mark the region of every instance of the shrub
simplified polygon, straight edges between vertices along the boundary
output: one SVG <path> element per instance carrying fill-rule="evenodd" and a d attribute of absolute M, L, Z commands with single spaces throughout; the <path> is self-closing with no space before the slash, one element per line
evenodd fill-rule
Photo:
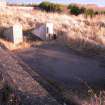
<path fill-rule="evenodd" d="M 95 17 L 95 12 L 91 9 L 87 9 L 85 12 L 85 16 L 87 19 L 88 15 L 91 19 L 94 15 Z"/>
<path fill-rule="evenodd" d="M 39 7 L 44 10 L 48 11 L 49 7 L 48 8 L 49 2 L 43 2 L 39 4 Z"/>
<path fill-rule="evenodd" d="M 56 4 L 48 2 L 43 2 L 39 4 L 39 7 L 43 10 L 47 11 L 48 12 L 62 12 L 65 6 L 60 4 Z"/>
<path fill-rule="evenodd" d="M 76 5 L 71 4 L 68 6 L 68 10 L 69 9 L 71 14 L 76 15 L 76 16 L 80 14 L 84 14 L 87 19 L 88 16 L 92 18 L 94 16 L 99 14 L 99 12 L 97 11 L 92 10 L 94 9 L 87 9 L 84 7 L 80 7 Z M 103 13 L 104 15 L 104 10 Z M 102 12 L 101 11 L 101 13 L 102 13 Z"/>
<path fill-rule="evenodd" d="M 54 9 L 55 7 L 55 13 L 56 11 L 59 12 L 63 12 L 65 10 L 63 9 L 67 7 L 66 6 L 61 4 L 55 4 Z"/>
<path fill-rule="evenodd" d="M 79 15 L 81 12 L 78 6 L 74 5 L 70 5 L 69 4 L 68 9 L 70 9 L 70 13 L 74 15 Z"/>
<path fill-rule="evenodd" d="M 105 11 L 100 11 L 100 14 L 105 14 Z"/>
<path fill-rule="evenodd" d="M 95 11 L 95 15 L 99 15 L 101 13 L 99 11 Z"/>
<path fill-rule="evenodd" d="M 82 14 L 84 14 L 86 10 L 86 8 L 85 7 L 81 7 L 80 10 Z"/>
<path fill-rule="evenodd" d="M 77 15 L 82 14 L 86 11 L 86 8 L 82 7 L 81 8 L 75 5 L 70 5 L 69 4 L 68 9 L 70 9 L 70 13 L 77 16 Z"/>

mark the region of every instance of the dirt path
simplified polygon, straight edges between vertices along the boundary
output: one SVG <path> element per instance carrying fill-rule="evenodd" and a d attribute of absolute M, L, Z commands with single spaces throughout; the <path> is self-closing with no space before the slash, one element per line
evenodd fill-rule
<path fill-rule="evenodd" d="M 16 58 L 14 54 L 13 56 L 10 52 L 6 51 L 2 50 L 4 49 L 0 49 L 0 72 L 4 73 L 3 74 L 7 74 L 10 78 L 10 80 L 5 80 L 8 81 L 10 83 L 11 81 L 11 85 L 17 88 L 15 89 L 20 92 L 19 93 L 22 97 L 22 99 L 23 105 L 59 105 L 59 104 L 45 89 L 34 79 L 32 77 L 25 69 L 26 69 L 30 70 L 24 65 L 24 67 L 19 64 L 19 60 L 16 60 Z M 38 75 L 34 73 L 37 78 Z M 4 78 L 7 79 L 9 78 Z M 3 75 L 5 76 L 7 75 Z"/>
<path fill-rule="evenodd" d="M 18 56 L 27 64 L 34 70 L 38 70 L 36 71 L 41 74 L 51 80 L 55 81 L 59 84 L 61 84 L 65 87 L 68 88 L 72 88 L 87 87 L 86 85 L 92 86 L 96 88 L 104 88 L 105 84 L 105 67 L 102 66 L 102 62 L 99 61 L 95 59 L 92 59 L 88 57 L 84 57 L 76 54 L 71 51 L 67 48 L 65 46 L 65 48 L 61 46 L 54 44 L 48 44 L 36 49 L 35 47 L 29 49 L 23 50 L 17 53 Z"/>

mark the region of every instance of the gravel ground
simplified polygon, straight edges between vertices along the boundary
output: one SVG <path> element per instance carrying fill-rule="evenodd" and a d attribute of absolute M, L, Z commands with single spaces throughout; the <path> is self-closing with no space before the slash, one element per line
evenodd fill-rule
<path fill-rule="evenodd" d="M 25 63 L 32 68 L 33 72 L 36 72 L 43 76 L 45 78 L 46 78 L 56 87 L 62 88 L 62 86 L 64 90 L 71 90 L 76 91 L 74 90 L 81 92 L 78 94 L 83 94 L 83 92 L 87 92 L 88 94 L 88 90 L 91 89 L 101 90 L 105 89 L 105 68 L 104 59 L 102 60 L 94 57 L 90 57 L 85 55 L 84 56 L 77 53 L 70 49 L 66 46 L 60 45 L 59 44 L 54 42 L 55 43 L 49 43 L 42 45 L 44 46 L 37 47 L 33 47 L 28 49 L 24 49 L 16 53 L 19 58 Z"/>
<path fill-rule="evenodd" d="M 44 46 L 38 48 L 35 47 L 19 51 L 17 54 L 20 58 L 21 59 L 35 71 L 36 71 L 41 74 L 50 79 L 53 80 L 57 81 L 57 82 L 62 84 L 69 88 L 73 87 L 74 88 L 78 88 L 82 86 L 83 84 L 84 88 L 86 84 L 85 83 L 87 83 L 91 86 L 98 88 L 99 87 L 104 87 L 105 83 L 105 67 L 103 66 L 103 62 L 98 59 L 92 58 L 93 57 L 88 57 L 77 54 L 68 48 L 57 44 L 58 43 L 52 43 L 54 44 L 49 43 L 45 45 L 42 45 Z M 83 82 L 84 81 L 84 84 Z"/>

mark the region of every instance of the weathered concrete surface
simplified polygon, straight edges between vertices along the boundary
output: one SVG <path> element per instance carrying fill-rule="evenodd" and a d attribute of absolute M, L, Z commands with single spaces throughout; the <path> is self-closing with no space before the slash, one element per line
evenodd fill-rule
<path fill-rule="evenodd" d="M 54 27 L 53 23 L 47 22 L 49 23 L 46 23 L 42 25 L 38 28 L 33 30 L 32 33 L 33 34 L 40 38 L 40 39 L 45 40 L 49 40 L 53 38 L 54 31 Z"/>
<path fill-rule="evenodd" d="M 15 23 L 14 25 L 6 29 L 5 30 L 3 34 L 5 38 L 6 36 L 6 40 L 7 38 L 8 40 L 13 42 L 15 44 L 19 44 L 23 42 L 23 38 L 22 25 L 19 23 Z"/>
<path fill-rule="evenodd" d="M 16 87 L 18 91 L 20 91 L 21 94 L 27 94 L 23 97 L 25 101 L 24 102 L 26 101 L 28 103 L 24 103 L 24 105 L 37 105 L 35 104 L 40 105 L 59 105 L 54 98 L 52 98 L 46 90 L 35 80 L 27 73 L 21 65 L 19 65 L 19 61 L 17 61 L 15 56 L 11 54 L 10 53 L 10 52 L 5 51 L 2 49 L 0 49 L 0 71 L 4 72 L 3 73 L 3 74 L 7 74 L 11 79 L 12 82 L 11 82 L 13 86 L 15 86 Z M 8 82 L 10 81 L 8 80 L 7 80 Z M 5 79 L 7 79 L 6 77 Z M 37 74 L 36 75 L 37 77 Z"/>
<path fill-rule="evenodd" d="M 105 86 L 105 65 L 103 60 L 103 62 L 97 59 L 92 58 L 88 57 L 84 57 L 80 55 L 78 55 L 71 50 L 63 46 L 57 45 L 56 43 L 54 44 L 50 44 L 50 43 L 48 44 L 43 46 L 39 48 L 32 48 L 24 50 L 21 51 L 17 53 L 18 56 L 35 71 L 37 70 L 37 72 L 41 74 L 46 78 L 53 81 L 56 81 L 58 85 L 61 84 L 62 84 L 62 86 L 69 88 L 73 88 L 80 89 L 80 87 L 83 87 L 88 88 L 88 86 L 91 86 L 98 89 L 99 88 L 104 88 Z"/>

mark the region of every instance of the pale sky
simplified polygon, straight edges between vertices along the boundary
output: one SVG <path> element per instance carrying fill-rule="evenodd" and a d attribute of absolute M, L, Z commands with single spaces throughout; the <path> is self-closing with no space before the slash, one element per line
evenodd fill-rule
<path fill-rule="evenodd" d="M 63 3 L 67 4 L 72 3 L 77 3 L 90 4 L 96 4 L 100 6 L 105 6 L 105 0 L 6 0 L 9 2 L 23 3 L 38 3 L 44 1 L 49 1 L 59 3 Z"/>

